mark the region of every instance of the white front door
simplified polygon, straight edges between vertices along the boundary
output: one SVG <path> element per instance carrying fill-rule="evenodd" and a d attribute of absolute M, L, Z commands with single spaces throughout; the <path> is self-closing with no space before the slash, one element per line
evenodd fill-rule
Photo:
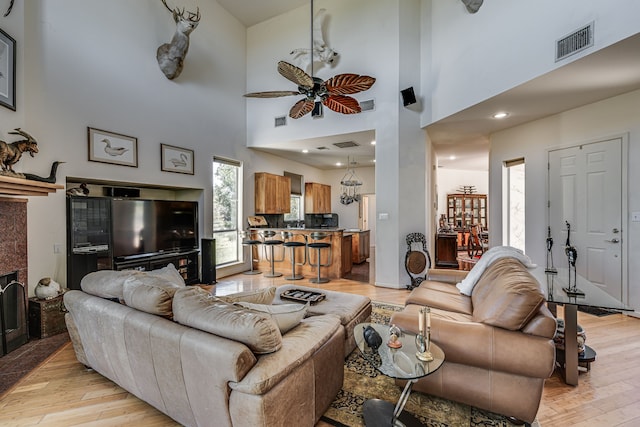
<path fill-rule="evenodd" d="M 564 250 L 567 239 L 567 222 L 570 227 L 570 244 L 576 248 L 578 253 L 576 267 L 579 274 L 600 287 L 618 300 L 622 300 L 622 273 L 623 269 L 622 244 L 624 232 L 622 227 L 622 140 L 618 138 L 562 149 L 549 151 L 549 224 L 554 242 L 553 250 L 555 266 L 567 268 L 568 262 Z"/>

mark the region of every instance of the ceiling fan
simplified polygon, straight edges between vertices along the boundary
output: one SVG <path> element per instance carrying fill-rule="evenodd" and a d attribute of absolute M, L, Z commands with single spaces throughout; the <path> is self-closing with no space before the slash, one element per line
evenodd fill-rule
<path fill-rule="evenodd" d="M 294 104 L 289 113 L 289 117 L 293 119 L 301 118 L 313 110 L 317 102 L 321 102 L 325 106 L 334 111 L 344 114 L 355 114 L 361 112 L 360 104 L 356 99 L 348 95 L 368 90 L 374 84 L 376 79 L 372 77 L 349 73 L 345 74 L 339 74 L 326 80 L 313 76 L 313 53 L 314 49 L 313 36 L 313 0 L 311 0 L 311 47 L 309 56 L 311 63 L 311 74 L 307 74 L 304 70 L 285 61 L 278 62 L 278 72 L 284 77 L 298 86 L 298 91 L 271 91 L 247 93 L 244 97 L 263 98 L 271 98 L 296 95 L 304 95 L 305 97 Z"/>

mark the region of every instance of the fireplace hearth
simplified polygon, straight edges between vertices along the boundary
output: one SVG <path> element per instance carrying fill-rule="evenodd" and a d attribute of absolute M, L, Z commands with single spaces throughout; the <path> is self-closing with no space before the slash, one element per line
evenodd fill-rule
<path fill-rule="evenodd" d="M 17 281 L 19 272 L 15 271 L 7 274 L 0 275 L 0 334 L 2 347 L 0 357 L 5 355 L 16 349 L 28 341 L 26 290 L 24 284 Z"/>

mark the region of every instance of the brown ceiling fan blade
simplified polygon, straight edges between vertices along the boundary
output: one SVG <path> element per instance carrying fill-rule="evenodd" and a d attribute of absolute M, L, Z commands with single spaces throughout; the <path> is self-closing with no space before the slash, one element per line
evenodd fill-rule
<path fill-rule="evenodd" d="M 376 79 L 369 76 L 363 76 L 355 74 L 339 74 L 327 80 L 325 84 L 328 92 L 333 95 L 340 95 L 356 93 L 367 90 L 375 83 Z"/>
<path fill-rule="evenodd" d="M 331 95 L 324 100 L 323 104 L 330 109 L 336 112 L 344 114 L 356 114 L 361 112 L 361 107 L 356 99 L 348 96 L 340 95 Z"/>
<path fill-rule="evenodd" d="M 266 91 L 262 92 L 258 92 L 248 93 L 244 95 L 244 97 L 263 98 L 271 98 L 289 96 L 294 95 L 298 95 L 301 93 L 297 91 Z"/>
<path fill-rule="evenodd" d="M 314 84 L 312 77 L 308 75 L 305 71 L 291 64 L 281 60 L 278 64 L 278 71 L 281 75 L 297 85 L 309 88 L 312 88 Z"/>
<path fill-rule="evenodd" d="M 306 98 L 297 102 L 290 110 L 289 115 L 292 119 L 296 119 L 300 118 L 309 113 L 313 110 L 314 106 L 314 100 Z"/>

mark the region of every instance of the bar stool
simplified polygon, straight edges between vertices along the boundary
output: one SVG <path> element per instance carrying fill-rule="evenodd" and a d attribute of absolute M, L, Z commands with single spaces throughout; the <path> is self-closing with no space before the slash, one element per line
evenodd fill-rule
<path fill-rule="evenodd" d="M 267 230 L 260 232 L 263 238 L 262 244 L 265 249 L 265 257 L 270 263 L 271 268 L 271 272 L 264 275 L 264 277 L 273 278 L 282 276 L 284 274 L 274 271 L 274 246 L 284 244 L 283 240 L 273 239 L 276 233 L 271 230 Z M 270 247 L 270 253 L 271 255 L 270 258 L 266 252 L 266 247 Z M 284 261 L 284 252 L 282 258 L 278 262 Z"/>
<path fill-rule="evenodd" d="M 296 248 L 302 247 L 306 247 L 306 235 L 301 235 L 305 240 L 305 242 L 296 241 L 292 240 L 296 235 L 289 231 L 282 231 L 281 235 L 284 240 L 283 246 L 286 247 L 291 248 L 291 258 L 292 272 L 291 276 L 284 278 L 287 280 L 299 280 L 305 278 L 301 275 L 296 275 Z M 297 263 L 297 265 L 304 265 L 307 261 L 307 255 L 305 249 L 305 260 L 301 263 Z"/>
<path fill-rule="evenodd" d="M 308 243 L 306 247 L 317 250 L 317 278 L 312 279 L 308 280 L 312 283 L 326 283 L 330 281 L 330 279 L 321 277 L 321 267 L 326 267 L 331 265 L 331 255 L 332 257 L 331 243 L 323 242 L 318 242 L 318 240 L 322 240 L 329 236 L 327 233 L 321 232 L 311 232 L 309 237 L 316 242 Z M 321 250 L 329 247 L 328 259 L 326 264 L 321 264 Z"/>
<path fill-rule="evenodd" d="M 250 259 L 251 269 L 242 273 L 248 275 L 252 275 L 261 274 L 262 272 L 258 270 L 254 270 L 253 265 L 254 261 L 259 261 L 256 259 L 254 259 L 253 252 L 254 247 L 263 243 L 261 240 L 251 239 L 251 232 L 241 231 L 242 245 L 250 247 Z M 243 240 L 247 237 L 250 237 L 245 240 Z"/>

